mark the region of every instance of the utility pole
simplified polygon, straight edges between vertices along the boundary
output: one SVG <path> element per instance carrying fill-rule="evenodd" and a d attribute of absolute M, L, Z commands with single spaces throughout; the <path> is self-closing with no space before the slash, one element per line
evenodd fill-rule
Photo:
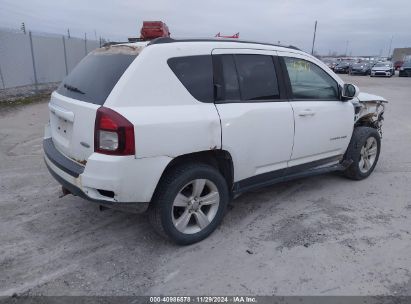
<path fill-rule="evenodd" d="M 85 57 L 87 54 L 87 35 L 85 32 L 84 37 L 84 41 L 85 53 Z"/>
<path fill-rule="evenodd" d="M 0 77 L 2 84 L 3 89 L 5 89 L 5 83 L 1 69 L 1 65 L 0 67 Z"/>
<path fill-rule="evenodd" d="M 392 36 L 390 41 L 388 55 L 387 57 L 390 57 L 391 55 L 391 50 L 393 38 L 393 36 Z"/>
<path fill-rule="evenodd" d="M 33 46 L 32 35 L 31 31 L 29 31 L 29 38 L 30 46 L 32 61 L 33 72 L 34 78 L 35 88 L 36 94 L 38 91 L 38 84 L 37 73 L 36 69 L 35 58 Z"/>
<path fill-rule="evenodd" d="M 315 22 L 314 32 L 312 45 L 312 49 L 311 53 L 313 56 L 314 52 L 314 49 L 316 36 L 317 24 L 317 19 Z"/>
<path fill-rule="evenodd" d="M 349 41 L 347 39 L 346 43 L 345 56 L 347 56 L 348 50 Z"/>

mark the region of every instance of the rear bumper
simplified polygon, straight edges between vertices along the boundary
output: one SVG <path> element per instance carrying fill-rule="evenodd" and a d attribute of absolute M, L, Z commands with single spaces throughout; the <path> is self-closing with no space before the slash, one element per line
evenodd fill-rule
<path fill-rule="evenodd" d="M 67 158 L 61 153 L 55 147 L 51 137 L 43 140 L 43 149 L 45 153 L 46 158 L 57 167 L 61 170 L 69 175 L 74 178 L 78 178 L 80 174 L 84 173 L 84 166 L 83 166 L 76 162 Z M 47 160 L 46 163 L 47 165 Z"/>
<path fill-rule="evenodd" d="M 57 150 L 51 137 L 43 139 L 44 157 L 47 167 L 51 174 L 59 183 L 73 194 L 88 200 L 113 208 L 129 206 L 133 205 L 133 209 L 139 209 L 136 211 L 144 211 L 150 202 L 156 186 L 164 170 L 171 159 L 167 157 L 161 157 L 138 159 L 134 158 L 134 156 L 124 157 L 105 155 L 93 153 L 89 158 L 85 167 L 67 157 Z"/>
<path fill-rule="evenodd" d="M 54 165 L 51 161 L 46 155 L 45 157 L 45 161 L 47 168 L 52 176 L 65 188 L 73 194 L 73 195 L 81 197 L 84 199 L 91 200 L 97 202 L 104 202 L 106 201 L 94 200 L 92 199 L 85 194 L 77 184 L 76 180 L 72 178 L 75 178 L 73 177 L 69 178 L 63 174 L 64 171 L 62 172 L 56 167 Z"/>

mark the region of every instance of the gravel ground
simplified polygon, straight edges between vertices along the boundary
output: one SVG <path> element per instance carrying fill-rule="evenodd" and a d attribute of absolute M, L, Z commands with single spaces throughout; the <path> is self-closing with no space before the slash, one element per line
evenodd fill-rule
<path fill-rule="evenodd" d="M 368 179 L 358 182 L 350 181 L 336 174 L 331 174 L 284 183 L 243 195 L 232 203 L 221 227 L 202 243 L 180 248 L 164 240 L 152 231 L 145 215 L 133 215 L 110 210 L 99 213 L 97 205 L 69 195 L 62 198 L 59 186 L 48 173 L 43 162 L 41 145 L 43 128 L 48 116 L 46 102 L 0 111 L 0 296 L 16 293 L 26 295 L 152 295 L 156 294 L 191 295 L 235 294 L 270 295 L 411 295 L 411 102 L 411 78 L 377 78 L 344 76 L 364 91 L 385 96 L 390 102 L 386 115 L 381 157 L 375 171 Z"/>

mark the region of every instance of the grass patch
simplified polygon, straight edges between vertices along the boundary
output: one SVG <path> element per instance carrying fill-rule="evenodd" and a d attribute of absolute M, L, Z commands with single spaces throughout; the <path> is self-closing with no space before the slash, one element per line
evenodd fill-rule
<path fill-rule="evenodd" d="M 4 100 L 0 101 L 0 108 L 7 108 L 26 105 L 34 103 L 42 102 L 46 100 L 49 100 L 50 98 L 51 93 L 50 92 L 46 92 L 44 93 L 40 93 L 35 95 L 18 98 L 8 99 L 10 100 Z"/>

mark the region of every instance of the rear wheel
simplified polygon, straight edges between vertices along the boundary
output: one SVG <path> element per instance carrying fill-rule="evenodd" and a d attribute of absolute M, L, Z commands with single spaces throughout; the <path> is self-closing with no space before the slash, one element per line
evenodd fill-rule
<path fill-rule="evenodd" d="M 219 171 L 212 167 L 204 164 L 199 163 L 182 166 L 172 170 L 163 177 L 159 185 L 149 209 L 150 220 L 153 226 L 160 234 L 169 238 L 178 244 L 185 245 L 191 244 L 200 241 L 208 236 L 215 230 L 222 220 L 229 199 L 228 188 L 226 181 Z"/>
<path fill-rule="evenodd" d="M 359 127 L 354 129 L 352 138 L 346 152 L 345 159 L 352 161 L 351 165 L 343 172 L 349 179 L 360 180 L 369 176 L 373 171 L 378 161 L 381 146 L 380 135 L 376 129 L 368 127 Z"/>

